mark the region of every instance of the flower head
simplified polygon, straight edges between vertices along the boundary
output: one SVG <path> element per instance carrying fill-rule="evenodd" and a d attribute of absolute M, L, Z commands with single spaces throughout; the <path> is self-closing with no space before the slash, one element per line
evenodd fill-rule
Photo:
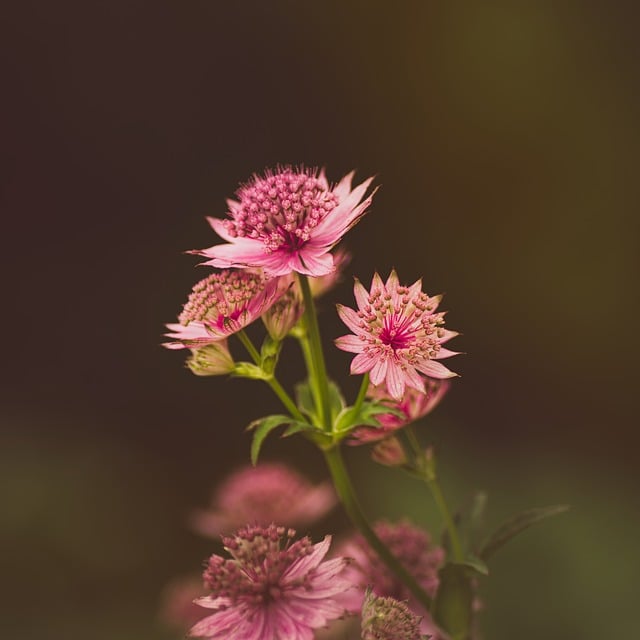
<path fill-rule="evenodd" d="M 370 591 L 366 594 L 362 609 L 362 640 L 423 640 L 424 637 L 421 632 L 420 625 L 421 618 L 410 611 L 405 603 L 389 597 L 385 598 L 377 596 Z"/>
<path fill-rule="evenodd" d="M 279 278 L 270 278 L 260 271 L 225 270 L 207 276 L 195 285 L 178 319 L 180 324 L 167 324 L 171 332 L 165 335 L 176 340 L 162 346 L 173 349 L 188 348 L 196 348 L 222 340 L 244 328 L 262 315 L 286 292 L 290 285 Z"/>
<path fill-rule="evenodd" d="M 187 361 L 187 366 L 195 375 L 202 376 L 209 376 L 220 375 L 231 373 L 234 369 L 235 364 L 227 345 L 227 340 L 220 340 L 196 349 L 191 350 L 192 355 Z"/>
<path fill-rule="evenodd" d="M 302 298 L 300 294 L 295 287 L 295 283 L 286 292 L 262 317 L 265 326 L 270 336 L 273 340 L 280 341 L 284 339 L 289 332 L 295 325 L 301 317 L 304 311 L 304 306 Z"/>
<path fill-rule="evenodd" d="M 205 263 L 217 267 L 260 267 L 274 277 L 295 272 L 312 276 L 326 275 L 334 270 L 334 260 L 330 250 L 367 210 L 372 198 L 372 194 L 362 201 L 372 177 L 351 190 L 353 172 L 344 177 L 335 187 L 331 188 L 323 172 L 301 168 L 283 167 L 273 172 L 268 170 L 263 177 L 256 175 L 237 191 L 238 200 L 228 200 L 228 219 L 207 218 L 214 231 L 228 243 L 193 252 L 211 259 Z"/>
<path fill-rule="evenodd" d="M 418 390 L 411 387 L 406 388 L 403 398 L 398 401 L 390 397 L 384 385 L 378 387 L 371 385 L 366 396 L 399 412 L 401 416 L 395 413 L 379 414 L 375 417 L 381 427 L 359 427 L 351 434 L 352 438 L 348 444 L 357 445 L 377 441 L 387 437 L 392 433 L 430 413 L 439 403 L 448 390 L 450 385 L 449 381 L 424 378 L 425 388 L 424 392 Z"/>
<path fill-rule="evenodd" d="M 340 575 L 348 561 L 344 557 L 324 561 L 330 545 L 330 535 L 316 545 L 307 537 L 294 541 L 295 531 L 272 525 L 266 527 L 254 526 L 242 528 L 232 537 L 222 538 L 231 559 L 215 555 L 211 556 L 203 575 L 205 586 L 213 593 L 196 601 L 200 606 L 214 610 L 213 614 L 200 621 L 189 632 L 193 636 L 216 640 L 235 638 L 239 640 L 313 640 L 313 630 L 344 614 L 344 608 L 338 603 L 338 597 L 351 587 Z"/>
<path fill-rule="evenodd" d="M 192 518 L 192 524 L 195 530 L 206 536 L 214 536 L 231 531 L 248 522 L 266 525 L 272 522 L 285 522 L 289 525 L 298 526 L 306 526 L 323 517 L 338 502 L 335 494 L 329 482 L 314 485 L 301 475 L 286 465 L 274 463 L 264 463 L 254 467 L 250 466 L 244 467 L 232 474 L 217 490 L 211 508 L 197 511 Z"/>
<path fill-rule="evenodd" d="M 395 524 L 381 521 L 374 525 L 375 532 L 393 554 L 414 577 L 423 589 L 432 597 L 438 588 L 438 570 L 444 559 L 444 552 L 442 548 L 432 545 L 429 534 L 425 531 L 406 521 Z M 358 610 L 364 595 L 364 589 L 367 585 L 371 586 L 376 595 L 393 597 L 399 600 L 411 599 L 411 594 L 406 587 L 388 568 L 359 533 L 343 546 L 340 552 L 354 558 L 354 563 L 350 565 L 346 572 L 355 584 L 361 585 L 359 597 L 352 600 Z"/>
<path fill-rule="evenodd" d="M 447 378 L 455 375 L 437 360 L 456 355 L 441 345 L 458 334 L 444 328 L 444 312 L 436 312 L 441 296 L 430 297 L 421 291 L 421 280 L 408 287 L 400 285 L 394 269 L 385 284 L 377 273 L 373 277 L 371 290 L 367 291 L 361 283 L 356 280 L 354 290 L 358 311 L 338 304 L 338 313 L 343 321 L 355 335 L 342 336 L 335 341 L 340 349 L 357 354 L 351 365 L 351 374 L 370 372 L 371 382 L 376 386 L 384 382 L 391 397 L 399 401 L 403 396 L 406 385 L 425 393 L 425 382 L 418 372 L 433 378 Z"/>

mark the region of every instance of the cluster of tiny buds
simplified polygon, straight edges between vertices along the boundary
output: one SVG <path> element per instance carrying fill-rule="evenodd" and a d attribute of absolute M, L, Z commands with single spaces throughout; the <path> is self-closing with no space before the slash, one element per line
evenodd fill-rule
<path fill-rule="evenodd" d="M 241 598 L 256 603 L 263 603 L 279 595 L 279 582 L 285 570 L 295 561 L 311 553 L 313 544 L 307 536 L 292 543 L 296 530 L 272 524 L 266 527 L 256 525 L 243 527 L 235 535 L 221 538 L 225 548 L 231 555 L 233 559 L 226 559 L 214 554 L 208 561 L 203 573 L 204 585 L 217 597 L 229 597 L 233 602 Z"/>
<path fill-rule="evenodd" d="M 235 270 L 225 270 L 219 273 L 214 273 L 200 281 L 195 285 L 179 317 L 179 322 L 185 326 L 194 321 L 201 321 L 208 318 L 227 317 L 238 317 L 246 307 L 251 299 L 264 288 L 265 276 L 258 272 Z"/>
<path fill-rule="evenodd" d="M 268 253 L 273 252 L 286 243 L 302 243 L 309 240 L 311 231 L 338 203 L 337 198 L 316 176 L 316 171 L 302 170 L 295 171 L 289 167 L 285 167 L 275 174 L 269 174 L 264 177 L 255 176 L 252 181 L 238 190 L 239 205 L 232 207 L 230 213 L 231 219 L 225 220 L 224 224 L 229 234 L 234 237 L 245 237 L 262 240 Z"/>

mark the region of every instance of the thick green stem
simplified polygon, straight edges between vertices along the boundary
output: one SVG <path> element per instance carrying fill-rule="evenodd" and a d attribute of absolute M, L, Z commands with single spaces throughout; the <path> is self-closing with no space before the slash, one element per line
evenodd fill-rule
<path fill-rule="evenodd" d="M 309 375 L 315 378 L 319 395 L 320 405 L 318 409 L 324 429 L 329 433 L 332 429 L 329 400 L 328 379 L 314 301 L 307 276 L 298 274 L 300 285 L 302 291 L 305 309 L 304 314 L 304 321 L 308 336 L 312 368 Z"/>
<path fill-rule="evenodd" d="M 263 379 L 270 387 L 278 397 L 289 412 L 295 419 L 302 422 L 306 422 L 306 420 L 289 395 L 272 373 Z M 254 361 L 256 365 L 260 365 L 261 359 L 260 355 L 249 337 L 243 329 L 237 333 L 238 337 L 243 344 Z"/>
<path fill-rule="evenodd" d="M 421 447 L 413 428 L 410 426 L 406 428 L 407 436 L 417 460 L 421 477 L 425 482 L 430 490 L 435 501 L 449 535 L 454 559 L 457 562 L 464 562 L 464 554 L 456 527 L 438 481 L 435 466 L 435 461 L 427 457 Z"/>
<path fill-rule="evenodd" d="M 339 446 L 337 445 L 323 452 L 325 456 L 336 490 L 345 510 L 353 523 L 366 540 L 387 566 L 407 587 L 411 592 L 428 611 L 431 605 L 431 599 L 407 570 L 391 553 L 385 544 L 381 541 L 372 528 L 358 503 L 354 490 L 343 461 Z"/>

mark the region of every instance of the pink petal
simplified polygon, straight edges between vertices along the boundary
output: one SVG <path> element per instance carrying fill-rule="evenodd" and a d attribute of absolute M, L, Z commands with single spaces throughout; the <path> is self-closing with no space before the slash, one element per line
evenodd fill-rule
<path fill-rule="evenodd" d="M 351 364 L 350 370 L 352 374 L 362 374 L 372 369 L 373 366 L 378 362 L 378 358 L 374 357 L 367 353 L 363 352 L 356 355 Z"/>
<path fill-rule="evenodd" d="M 443 379 L 457 376 L 457 374 L 451 371 L 437 361 L 428 359 L 415 365 L 415 368 L 427 376 L 439 379 Z"/>
<path fill-rule="evenodd" d="M 215 232 L 221 237 L 228 242 L 234 242 L 238 239 L 229 233 L 222 220 L 212 217 L 207 217 L 206 219 Z"/>
<path fill-rule="evenodd" d="M 336 346 L 341 350 L 353 353 L 360 353 L 364 349 L 365 343 L 361 338 L 352 334 L 350 334 L 338 338 L 334 341 Z"/>
<path fill-rule="evenodd" d="M 374 366 L 371 368 L 370 372 L 371 382 L 375 385 L 379 384 L 385 379 L 387 372 L 388 360 L 384 359 L 376 358 Z M 353 369 L 353 363 L 352 366 Z"/>
<path fill-rule="evenodd" d="M 457 355 L 458 355 L 462 352 L 456 352 L 445 348 L 441 348 L 435 357 L 435 359 L 439 359 L 437 360 L 448 358 Z"/>
<path fill-rule="evenodd" d="M 406 381 L 406 374 L 402 370 L 398 363 L 394 362 L 389 362 L 387 369 L 386 378 L 387 388 L 392 397 L 397 400 L 401 400 L 404 393 Z"/>
<path fill-rule="evenodd" d="M 344 201 L 348 196 L 351 190 L 352 180 L 355 174 L 355 171 L 351 171 L 342 178 L 332 191 L 338 198 L 339 202 Z"/>
<path fill-rule="evenodd" d="M 363 322 L 362 320 L 354 310 L 348 307 L 338 304 L 337 309 L 338 314 L 341 319 L 347 326 L 352 331 L 357 334 L 363 334 L 364 330 L 361 326 Z"/>
<path fill-rule="evenodd" d="M 356 300 L 358 308 L 362 310 L 368 306 L 369 294 L 365 287 L 364 287 L 360 281 L 356 277 L 354 284 L 354 296 Z"/>
<path fill-rule="evenodd" d="M 333 272 L 335 269 L 333 261 L 333 255 L 324 249 L 320 250 L 308 244 L 303 247 L 293 258 L 291 265 L 295 264 L 294 270 L 303 274 L 316 277 L 327 275 Z"/>

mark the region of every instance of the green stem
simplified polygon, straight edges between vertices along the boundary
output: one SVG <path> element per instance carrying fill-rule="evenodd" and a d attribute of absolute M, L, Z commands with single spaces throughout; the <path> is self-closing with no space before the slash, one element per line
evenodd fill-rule
<path fill-rule="evenodd" d="M 371 527 L 358 502 L 350 479 L 344 464 L 339 446 L 335 446 L 323 452 L 339 497 L 348 515 L 355 526 L 386 565 L 407 587 L 411 592 L 428 611 L 431 605 L 431 599 L 407 570 L 391 553 L 387 547 L 379 538 Z"/>
<path fill-rule="evenodd" d="M 309 339 L 310 357 L 313 367 L 309 374 L 315 378 L 319 395 L 320 404 L 318 408 L 322 423 L 327 433 L 332 430 L 328 383 L 328 379 L 315 306 L 309 283 L 308 276 L 298 274 L 305 307 L 304 314 L 305 325 Z"/>
<path fill-rule="evenodd" d="M 317 377 L 315 374 L 315 366 L 312 354 L 307 330 L 305 325 L 304 329 L 304 333 L 301 333 L 297 336 L 300 344 L 308 375 L 308 378 L 311 391 L 316 408 L 321 407 L 322 403 L 320 393 L 317 382 Z M 320 423 L 322 426 L 322 417 Z"/>
<path fill-rule="evenodd" d="M 278 397 L 289 412 L 295 419 L 302 422 L 306 422 L 306 420 L 289 395 L 272 373 L 263 379 L 270 387 Z M 243 344 L 254 361 L 256 365 L 260 366 L 261 360 L 260 354 L 253 344 L 251 340 L 243 329 L 236 334 Z"/>
<path fill-rule="evenodd" d="M 435 460 L 427 458 L 421 447 L 418 439 L 412 426 L 408 426 L 405 430 L 409 442 L 417 459 L 420 472 L 420 477 L 424 480 L 431 492 L 449 534 L 454 558 L 456 562 L 464 562 L 464 554 L 456 527 L 438 481 L 435 466 Z"/>

